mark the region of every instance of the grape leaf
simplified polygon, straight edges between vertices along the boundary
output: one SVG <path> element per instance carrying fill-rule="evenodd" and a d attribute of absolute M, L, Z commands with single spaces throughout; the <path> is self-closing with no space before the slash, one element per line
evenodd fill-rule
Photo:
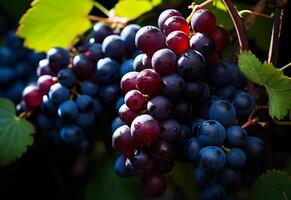
<path fill-rule="evenodd" d="M 114 13 L 114 15 L 126 18 L 130 20 L 134 19 L 146 12 L 151 10 L 154 7 L 163 2 L 160 0 L 120 0 L 110 12 Z"/>
<path fill-rule="evenodd" d="M 14 161 L 27 151 L 27 147 L 33 144 L 33 139 L 32 135 L 34 132 L 34 128 L 27 120 L 18 118 L 15 113 L 15 106 L 11 101 L 6 99 L 0 98 L 0 166 L 6 165 Z"/>
<path fill-rule="evenodd" d="M 283 74 L 283 71 L 274 67 L 272 64 L 266 62 L 262 63 L 257 59 L 255 55 L 250 52 L 240 52 L 239 59 L 239 63 L 240 69 L 247 78 L 251 81 L 255 83 L 265 87 L 268 95 L 269 101 L 269 113 L 272 118 L 282 119 L 289 113 L 289 119 L 291 119 L 291 79 Z"/>
<path fill-rule="evenodd" d="M 139 199 L 138 196 L 139 189 L 138 188 L 138 184 L 134 178 L 121 178 L 116 175 L 113 168 L 114 163 L 109 156 L 103 158 L 97 162 L 93 173 L 88 183 L 85 193 L 85 200 L 94 200 L 98 199 L 107 200 L 116 200 L 114 199 L 123 200 Z M 110 188 L 110 191 L 107 189 Z"/>
<path fill-rule="evenodd" d="M 247 199 L 254 200 L 286 200 L 291 199 L 291 180 L 287 173 L 285 172 L 273 170 L 271 171 L 267 171 L 267 173 L 259 177 L 253 185 L 249 194 L 249 198 Z"/>
<path fill-rule="evenodd" d="M 93 1 L 89 0 L 60 0 L 56 1 L 50 0 L 34 0 L 32 3 L 32 7 L 23 15 L 20 21 L 20 25 L 17 31 L 18 35 L 24 38 L 24 45 L 37 51 L 46 51 L 53 47 L 62 47 L 66 48 L 76 42 L 77 36 L 81 35 L 89 29 L 92 25 L 90 21 L 87 16 L 93 7 Z"/>

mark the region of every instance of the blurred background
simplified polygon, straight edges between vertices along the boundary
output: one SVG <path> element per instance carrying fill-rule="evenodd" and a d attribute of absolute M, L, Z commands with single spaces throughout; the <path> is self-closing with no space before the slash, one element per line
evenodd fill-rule
<path fill-rule="evenodd" d="M 66 199 L 75 200 L 112 199 L 127 200 L 146 199 L 140 192 L 138 180 L 133 179 L 127 180 L 121 179 L 116 176 L 112 168 L 116 154 L 111 147 L 111 135 L 110 126 L 106 127 L 102 126 L 96 134 L 97 141 L 94 145 L 91 155 L 77 155 L 67 147 L 56 145 L 45 135 L 41 133 L 36 133 L 34 146 L 29 148 L 28 152 L 19 160 L 7 167 L 0 168 L 0 199 L 7 200 L 21 199 L 26 200 L 62 200 Z M 18 21 L 30 4 L 31 0 L 0 0 L 0 64 L 5 57 L 12 58 L 11 66 L 12 72 L 0 66 L 0 97 L 8 97 L 18 102 L 21 97 L 14 95 L 20 92 L 28 82 L 33 81 L 36 68 L 39 62 L 45 55 L 35 53 L 22 47 L 22 40 L 14 36 L 18 25 Z M 246 169 L 243 185 L 237 192 L 241 199 L 246 199 L 246 190 L 256 175 L 270 168 L 285 169 L 291 173 L 290 155 L 291 149 L 287 141 L 291 140 L 290 132 L 287 127 L 272 125 L 266 130 L 256 126 L 253 131 L 262 135 L 267 143 L 267 158 L 260 166 L 255 166 L 252 170 Z M 179 161 L 174 170 L 168 177 L 169 182 L 166 194 L 159 199 L 175 200 L 194 199 L 198 189 L 195 185 L 193 177 L 193 166 Z M 269 45 L 272 27 L 272 19 L 258 17 L 254 20 L 247 16 L 251 24 L 248 31 L 251 50 L 262 60 L 267 59 Z M 284 16 L 277 63 L 277 67 L 282 67 L 291 61 L 290 47 L 291 3 L 289 2 Z M 164 0 L 163 8 L 169 8 L 173 6 L 186 16 L 190 14 L 186 7 L 193 1 L 179 0 L 181 1 Z M 218 22 L 229 30 L 234 36 L 234 31 L 229 16 L 225 11 L 212 8 Z M 237 0 L 233 3 L 240 9 L 254 8 L 259 0 Z M 157 17 L 162 10 L 156 9 L 140 23 L 143 24 L 151 24 L 156 25 Z M 110 124 L 116 113 L 108 113 L 96 124 Z M 266 8 L 264 13 L 271 15 L 275 1 L 265 0 Z M 109 9 L 113 7 L 118 0 L 101 0 L 100 3 Z M 92 11 L 96 16 L 103 16 L 97 9 Z M 1 88 L 4 84 L 9 85 L 5 89 Z M 285 73 L 290 76 L 290 70 Z M 5 80 L 2 76 L 9 76 Z M 231 47 L 226 53 L 230 53 Z M 10 75 L 12 73 L 18 76 Z"/>

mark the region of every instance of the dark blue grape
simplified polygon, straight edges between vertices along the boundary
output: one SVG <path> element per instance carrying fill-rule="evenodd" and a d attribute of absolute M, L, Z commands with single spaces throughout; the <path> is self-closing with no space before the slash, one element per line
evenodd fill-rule
<path fill-rule="evenodd" d="M 164 121 L 161 123 L 160 124 L 160 137 L 169 142 L 174 143 L 178 141 L 180 137 L 181 133 L 181 124 L 175 120 L 171 119 Z"/>
<path fill-rule="evenodd" d="M 14 58 L 11 56 L 13 55 L 12 50 L 7 47 L 3 46 L 5 47 L 0 47 L 0 58 L 1 56 L 0 62 L 0 66 L 5 66 L 13 64 L 13 59 L 10 58 Z"/>
<path fill-rule="evenodd" d="M 151 64 L 154 70 L 162 76 L 173 73 L 175 73 L 176 69 L 177 56 L 176 55 L 172 50 L 166 48 L 164 49 L 158 50 L 158 51 L 154 53 L 153 58 L 152 56 Z"/>
<path fill-rule="evenodd" d="M 7 89 L 5 95 L 6 98 L 10 99 L 15 102 L 19 102 L 21 100 L 21 96 L 22 92 L 25 88 L 25 84 L 23 82 L 19 81 L 16 82 Z"/>
<path fill-rule="evenodd" d="M 184 94 L 185 82 L 184 80 L 180 75 L 176 74 L 172 74 L 162 77 L 162 94 L 165 96 L 170 98 L 171 99 L 176 99 L 182 96 L 183 92 Z"/>
<path fill-rule="evenodd" d="M 79 113 L 76 119 L 76 123 L 79 127 L 84 128 L 88 128 L 93 125 L 95 120 L 95 116 L 94 112 L 90 111 L 92 112 L 79 112 Z"/>
<path fill-rule="evenodd" d="M 175 104 L 173 107 L 173 117 L 177 119 L 178 120 L 182 121 L 186 120 L 190 118 L 192 114 L 192 107 L 191 103 L 184 101 L 180 101 L 176 103 Z"/>
<path fill-rule="evenodd" d="M 86 80 L 82 82 L 81 87 L 81 91 L 82 93 L 93 97 L 94 96 L 96 96 L 98 92 L 98 85 L 91 81 Z"/>
<path fill-rule="evenodd" d="M 54 126 L 54 122 L 51 117 L 46 115 L 47 114 L 41 113 L 40 112 L 37 116 L 37 123 L 38 127 L 42 128 L 41 129 L 46 131 L 52 129 Z"/>
<path fill-rule="evenodd" d="M 253 97 L 248 93 L 243 91 L 238 91 L 234 97 L 232 102 L 238 116 L 239 117 L 243 117 L 241 118 L 247 117 L 249 116 L 255 107 L 255 101 Z"/>
<path fill-rule="evenodd" d="M 221 100 L 222 99 L 216 96 L 212 95 L 211 95 L 209 99 L 202 105 L 201 110 L 202 117 L 205 119 L 209 119 L 209 112 L 210 108 L 214 102 L 219 101 L 217 100 Z"/>
<path fill-rule="evenodd" d="M 232 101 L 233 98 L 236 94 L 236 88 L 232 85 L 227 85 L 227 86 L 220 88 L 217 92 L 217 96 L 224 100 Z"/>
<path fill-rule="evenodd" d="M 248 137 L 247 133 L 244 129 L 239 126 L 232 126 L 227 129 L 227 131 L 226 140 L 228 144 L 232 147 L 241 147 L 245 144 Z"/>
<path fill-rule="evenodd" d="M 95 117 L 96 116 L 100 115 L 103 111 L 103 107 L 101 102 L 97 99 L 93 99 L 93 112 L 95 113 Z"/>
<path fill-rule="evenodd" d="M 157 96 L 155 97 L 150 99 L 147 104 L 147 109 L 148 113 L 156 119 L 159 120 L 164 120 L 170 117 L 170 116 L 172 112 L 172 104 L 168 99 L 163 96 Z"/>
<path fill-rule="evenodd" d="M 259 138 L 251 136 L 250 135 L 247 139 L 245 146 L 245 151 L 247 155 L 247 157 L 251 159 L 252 160 L 258 160 L 262 156 L 264 149 L 264 141 Z"/>
<path fill-rule="evenodd" d="M 93 63 L 83 54 L 77 54 L 73 59 L 73 66 L 72 70 L 73 70 L 77 77 L 78 78 L 82 80 L 87 79 L 91 76 L 95 69 Z"/>
<path fill-rule="evenodd" d="M 246 85 L 246 79 L 242 73 L 239 68 L 239 66 L 235 65 L 231 65 L 232 73 L 231 77 L 232 77 L 231 83 L 237 88 L 235 89 L 243 89 Z"/>
<path fill-rule="evenodd" d="M 213 40 L 209 37 L 206 34 L 197 32 L 191 37 L 190 42 L 190 47 L 195 50 L 196 50 L 202 54 L 205 58 L 209 58 L 215 51 L 215 44 Z"/>
<path fill-rule="evenodd" d="M 216 145 L 220 145 L 224 142 L 226 135 L 225 129 L 224 128 L 219 122 L 212 120 L 207 120 L 200 125 L 197 130 L 197 136 L 198 140 L 202 145 L 207 146 Z"/>
<path fill-rule="evenodd" d="M 56 73 L 60 70 L 67 67 L 68 66 L 70 62 L 70 58 L 69 54 L 67 50 L 59 47 L 57 47 L 50 49 L 47 53 L 47 57 L 49 64 L 49 66 L 54 73 Z"/>
<path fill-rule="evenodd" d="M 122 60 L 125 55 L 126 51 L 125 47 L 125 43 L 123 41 L 120 36 L 114 35 L 110 35 L 105 38 L 102 44 L 102 52 L 106 55 L 104 56 L 110 57 L 110 58 L 118 61 Z"/>
<path fill-rule="evenodd" d="M 74 72 L 71 69 L 67 68 L 65 69 L 63 69 L 59 71 L 57 76 L 58 78 L 58 82 L 64 86 L 70 88 L 74 86 L 72 85 L 74 85 L 76 81 L 76 77 Z"/>
<path fill-rule="evenodd" d="M 232 78 L 232 71 L 231 67 L 227 63 L 221 62 L 220 62 L 216 64 L 211 66 L 210 69 L 210 78 L 213 84 L 219 87 L 222 87 L 230 83 Z"/>
<path fill-rule="evenodd" d="M 124 97 L 121 97 L 117 100 L 116 105 L 115 107 L 118 112 L 120 108 L 124 103 L 125 105 Z"/>
<path fill-rule="evenodd" d="M 214 184 L 210 186 L 205 188 L 204 190 L 203 188 L 202 195 L 202 199 L 205 200 L 225 200 L 226 194 L 225 190 L 224 189 L 221 185 L 217 184 Z"/>
<path fill-rule="evenodd" d="M 112 121 L 111 126 L 111 131 L 112 133 L 118 128 L 124 125 L 127 125 L 118 117 L 117 117 Z"/>
<path fill-rule="evenodd" d="M 239 168 L 243 166 L 246 160 L 246 158 L 245 154 L 241 149 L 237 148 L 231 148 L 230 151 L 228 151 L 226 155 L 227 159 L 227 163 L 230 167 L 235 168 Z"/>
<path fill-rule="evenodd" d="M 220 172 L 219 177 L 219 183 L 223 186 L 227 188 L 232 188 L 236 186 L 240 181 L 241 179 L 241 175 L 240 171 L 236 170 L 226 167 Z"/>
<path fill-rule="evenodd" d="M 185 147 L 185 154 L 188 160 L 192 162 L 197 162 L 199 157 L 199 153 L 202 147 L 196 138 L 190 138 L 186 144 Z"/>
<path fill-rule="evenodd" d="M 99 96 L 101 100 L 105 105 L 110 106 L 114 105 L 119 97 L 120 97 L 121 91 L 119 85 L 120 84 L 109 84 L 109 85 L 101 87 L 100 88 L 99 92 Z"/>
<path fill-rule="evenodd" d="M 84 132 L 78 126 L 72 125 L 66 125 L 68 126 L 64 126 L 60 131 L 60 133 L 61 139 L 65 142 L 66 142 L 70 144 L 74 144 L 82 139 L 84 135 Z"/>
<path fill-rule="evenodd" d="M 120 76 L 124 76 L 125 74 L 129 72 L 134 71 L 133 64 L 133 60 L 131 59 L 127 59 L 129 60 L 126 60 L 121 64 L 120 69 Z"/>
<path fill-rule="evenodd" d="M 53 116 L 57 113 L 57 107 L 51 99 L 46 95 L 44 95 L 42 99 L 41 108 L 41 110 L 45 112 L 45 113 L 50 115 Z"/>
<path fill-rule="evenodd" d="M 138 48 L 135 45 L 135 38 L 137 31 L 142 27 L 136 24 L 129 24 L 131 25 L 127 25 L 121 32 L 120 36 L 123 41 L 124 41 L 126 49 L 129 52 L 133 52 Z"/>
<path fill-rule="evenodd" d="M 195 179 L 196 183 L 200 186 L 206 186 L 211 185 L 215 183 L 217 179 L 217 173 L 212 171 L 210 171 L 203 167 L 199 166 L 195 169 Z"/>
<path fill-rule="evenodd" d="M 38 65 L 36 73 L 38 77 L 44 75 L 52 75 L 57 73 L 53 73 L 48 64 L 49 64 L 47 59 L 44 59 L 39 62 L 39 67 Z"/>
<path fill-rule="evenodd" d="M 226 128 L 234 124 L 236 119 L 236 111 L 234 107 L 230 102 L 224 100 L 221 100 L 214 102 L 210 108 L 209 113 L 209 119 L 215 120 L 221 123 Z"/>
<path fill-rule="evenodd" d="M 130 171 L 126 168 L 125 163 L 127 158 L 123 155 L 119 155 L 114 164 L 114 169 L 116 173 L 119 177 L 125 178 L 131 176 L 131 175 Z"/>
<path fill-rule="evenodd" d="M 199 125 L 200 127 L 202 123 L 206 121 L 204 119 L 198 118 L 199 119 L 195 119 L 191 124 L 191 130 L 194 135 L 198 134 L 197 133 L 197 129 L 198 131 Z"/>
<path fill-rule="evenodd" d="M 210 146 L 202 148 L 199 154 L 200 165 L 203 167 L 204 167 L 209 170 L 217 171 L 221 170 L 225 166 L 226 160 L 226 156 L 224 152 L 220 147 L 214 146 Z"/>
<path fill-rule="evenodd" d="M 94 38 L 94 42 L 98 43 L 102 43 L 103 40 L 108 36 L 113 34 L 113 30 L 107 25 L 102 23 L 96 23 L 93 28 L 93 30 L 92 37 Z"/>
<path fill-rule="evenodd" d="M 98 43 L 94 43 L 90 45 L 89 49 L 85 52 L 85 56 L 93 63 L 95 64 L 99 60 L 103 57 L 102 49 L 102 45 Z"/>
<path fill-rule="evenodd" d="M 92 110 L 92 109 L 94 105 L 92 97 L 91 97 L 87 95 L 81 95 L 77 97 L 76 102 L 77 106 L 80 111 L 82 111 L 86 112 Z"/>
<path fill-rule="evenodd" d="M 53 103 L 58 104 L 62 103 L 63 102 L 68 99 L 69 99 L 70 93 L 68 89 L 60 84 L 61 83 L 57 83 L 51 86 L 51 87 L 48 95 L 50 99 L 51 99 Z"/>
<path fill-rule="evenodd" d="M 13 83 L 15 76 L 14 72 L 12 68 L 5 67 L 1 67 L 0 70 L 0 87 L 3 88 L 7 87 L 12 83 Z"/>
<path fill-rule="evenodd" d="M 67 100 L 69 101 L 63 101 L 65 102 L 61 103 L 58 109 L 58 116 L 62 119 L 67 122 L 69 121 L 73 121 L 77 116 L 79 114 L 77 106 L 75 102 L 71 100 Z"/>
<path fill-rule="evenodd" d="M 110 83 L 116 81 L 120 76 L 120 68 L 119 64 L 115 61 L 109 58 L 105 58 L 100 60 L 99 60 L 97 64 L 96 73 L 98 80 L 102 83 Z"/>
<path fill-rule="evenodd" d="M 143 65 L 142 60 L 144 56 L 144 54 L 140 54 L 136 56 L 133 61 L 133 67 L 134 71 L 140 72 L 141 71 L 147 68 Z"/>

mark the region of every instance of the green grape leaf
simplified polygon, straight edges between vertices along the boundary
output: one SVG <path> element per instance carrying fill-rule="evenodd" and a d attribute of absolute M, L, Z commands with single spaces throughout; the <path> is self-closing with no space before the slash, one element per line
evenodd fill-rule
<path fill-rule="evenodd" d="M 271 171 L 267 171 L 267 173 L 259 177 L 255 182 L 251 189 L 248 199 L 253 200 L 286 200 L 291 199 L 291 180 L 287 173 L 285 172 L 273 170 Z"/>
<path fill-rule="evenodd" d="M 117 176 L 113 169 L 114 163 L 111 158 L 107 156 L 97 161 L 95 167 L 93 174 L 90 179 L 87 186 L 85 193 L 85 200 L 94 200 L 98 199 L 107 200 L 133 200 L 138 199 L 139 190 L 140 191 L 138 187 L 139 183 L 133 178 L 121 178 Z M 110 191 L 107 189 L 110 188 Z"/>
<path fill-rule="evenodd" d="M 15 113 L 15 105 L 11 101 L 6 99 L 0 98 L 0 166 L 6 165 L 14 161 L 27 151 L 27 147 L 33 144 L 33 139 L 32 134 L 34 133 L 34 129 L 32 125 L 27 120 L 18 118 Z"/>
<path fill-rule="evenodd" d="M 127 19 L 131 20 L 136 18 L 144 13 L 149 11 L 154 7 L 162 3 L 162 0 L 120 0 L 110 12 L 114 13 L 114 15 L 121 17 L 127 18 Z"/>
<path fill-rule="evenodd" d="M 66 48 L 73 44 L 77 41 L 77 37 L 81 35 L 89 29 L 90 29 L 92 25 L 90 21 L 87 17 L 94 5 L 92 0 L 60 0 L 56 1 L 48 0 L 34 0 L 31 5 L 33 6 L 22 16 L 20 21 L 20 25 L 17 31 L 18 35 L 24 38 L 24 45 L 37 51 L 46 51 L 53 47 L 62 47 Z"/>
<path fill-rule="evenodd" d="M 282 119 L 289 113 L 289 119 L 291 119 L 291 79 L 283 74 L 283 71 L 274 67 L 272 64 L 266 62 L 262 63 L 257 59 L 255 55 L 250 52 L 245 51 L 240 53 L 239 58 L 239 63 L 240 69 L 247 78 L 251 81 L 255 83 L 265 87 L 268 95 L 269 101 L 269 113 L 272 118 Z"/>

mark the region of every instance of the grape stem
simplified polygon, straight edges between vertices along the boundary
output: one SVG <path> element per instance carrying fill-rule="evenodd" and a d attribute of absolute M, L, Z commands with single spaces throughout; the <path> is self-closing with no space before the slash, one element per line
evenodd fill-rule
<path fill-rule="evenodd" d="M 33 113 L 30 112 L 22 112 L 18 115 L 20 116 L 17 116 L 17 119 L 24 119 L 28 117 Z"/>
<path fill-rule="evenodd" d="M 94 2 L 94 6 L 104 13 L 105 15 L 109 16 L 110 12 L 110 11 L 101 4 L 98 2 Z"/>
<path fill-rule="evenodd" d="M 249 119 L 246 123 L 241 126 L 242 128 L 246 128 L 253 125 L 257 124 L 259 121 L 259 120 L 257 117 L 253 119 Z"/>
<path fill-rule="evenodd" d="M 257 12 L 249 10 L 242 10 L 237 13 L 241 16 L 246 14 L 250 14 L 266 18 L 270 18 L 270 19 L 274 17 L 274 14 L 272 13 L 269 15 L 264 14 Z"/>
<path fill-rule="evenodd" d="M 291 66 L 291 62 L 281 68 L 279 69 L 283 71 L 284 70 Z"/>
<path fill-rule="evenodd" d="M 197 11 L 204 8 L 205 6 L 213 2 L 213 0 L 206 0 L 206 1 L 198 5 L 195 5 L 195 2 L 191 3 L 193 4 L 189 6 L 189 9 L 193 9 L 192 10 L 191 14 L 187 17 L 186 21 L 189 23 L 191 22 L 192 17 L 196 11 Z"/>

